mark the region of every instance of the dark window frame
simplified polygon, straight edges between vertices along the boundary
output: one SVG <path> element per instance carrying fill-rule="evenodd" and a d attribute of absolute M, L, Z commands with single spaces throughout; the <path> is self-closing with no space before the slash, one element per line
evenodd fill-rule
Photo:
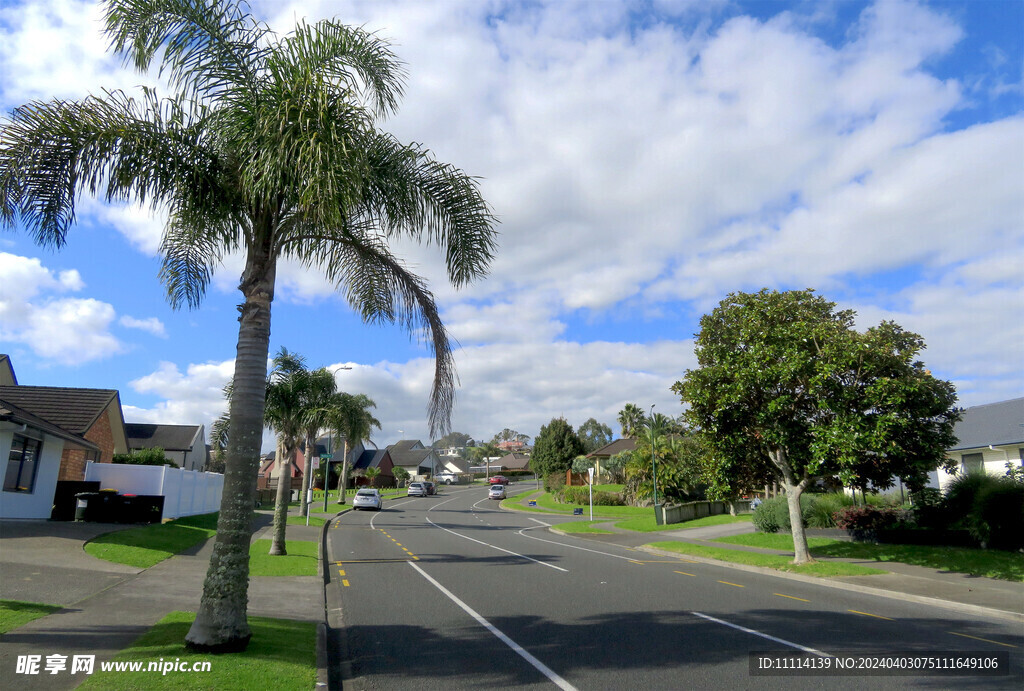
<path fill-rule="evenodd" d="M 33 494 L 35 487 L 41 455 L 42 442 L 40 439 L 16 433 L 12 438 L 4 480 L 3 491 L 15 493 Z M 25 484 L 26 468 L 30 476 Z"/>

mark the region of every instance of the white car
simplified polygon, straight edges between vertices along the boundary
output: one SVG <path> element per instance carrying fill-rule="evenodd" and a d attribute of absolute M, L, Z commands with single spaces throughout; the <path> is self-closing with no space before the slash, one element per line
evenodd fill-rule
<path fill-rule="evenodd" d="M 409 484 L 407 491 L 407 496 L 411 497 L 414 496 L 426 497 L 429 493 L 428 489 L 425 483 L 421 482 L 414 482 Z"/>
<path fill-rule="evenodd" d="M 364 509 L 372 509 L 378 511 L 382 510 L 382 497 L 377 489 L 359 489 L 353 499 L 353 510 Z"/>
<path fill-rule="evenodd" d="M 506 491 L 504 485 L 497 484 L 490 487 L 489 494 L 489 499 L 506 499 Z"/>

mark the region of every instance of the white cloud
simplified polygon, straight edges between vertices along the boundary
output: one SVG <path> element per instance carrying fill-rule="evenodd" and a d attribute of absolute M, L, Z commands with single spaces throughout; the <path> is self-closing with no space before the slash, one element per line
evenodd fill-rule
<path fill-rule="evenodd" d="M 175 363 L 162 361 L 157 370 L 147 375 L 131 381 L 129 385 L 135 392 L 156 396 L 162 400 L 152 407 L 145 409 L 133 406 L 125 406 L 125 421 L 171 424 L 204 424 L 208 426 L 227 409 L 222 389 L 234 374 L 234 360 L 189 364 L 183 374 Z"/>
<path fill-rule="evenodd" d="M 122 351 L 124 346 L 108 330 L 115 317 L 114 309 L 110 304 L 93 299 L 58 297 L 53 295 L 83 289 L 84 285 L 78 271 L 70 270 L 56 273 L 44 267 L 39 259 L 19 256 L 0 252 L 0 340 L 25 344 L 42 358 L 69 365 L 108 358 Z"/>
<path fill-rule="evenodd" d="M 152 334 L 161 338 L 168 338 L 164 324 L 158 318 L 154 317 L 143 319 L 134 318 L 126 315 L 120 318 L 119 323 L 126 328 L 138 329 Z"/>

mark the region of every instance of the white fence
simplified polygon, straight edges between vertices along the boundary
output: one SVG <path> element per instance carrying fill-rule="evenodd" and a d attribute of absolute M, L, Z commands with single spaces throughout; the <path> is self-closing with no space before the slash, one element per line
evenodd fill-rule
<path fill-rule="evenodd" d="M 185 470 L 166 466 L 153 466 L 88 462 L 86 467 L 85 481 L 99 481 L 101 489 L 113 488 L 124 494 L 165 496 L 163 514 L 164 519 L 215 512 L 219 510 L 223 485 L 223 474 Z"/>

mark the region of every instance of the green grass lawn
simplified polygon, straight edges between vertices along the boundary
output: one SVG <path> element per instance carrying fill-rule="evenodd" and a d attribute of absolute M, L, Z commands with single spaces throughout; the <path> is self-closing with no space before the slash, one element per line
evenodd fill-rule
<path fill-rule="evenodd" d="M 535 499 L 537 503 L 536 507 L 523 506 L 520 502 L 524 497 L 514 497 L 503 501 L 503 507 L 521 511 L 532 512 L 564 514 L 572 514 L 575 508 L 582 508 L 589 516 L 589 504 L 566 504 L 558 503 L 550 493 L 543 492 L 527 498 Z M 594 505 L 594 515 L 604 518 L 629 518 L 640 517 L 648 513 L 653 514 L 653 509 L 649 507 L 611 506 L 602 506 Z"/>
<path fill-rule="evenodd" d="M 885 573 L 885 571 L 843 562 L 815 562 L 810 564 L 796 565 L 791 563 L 791 557 L 765 554 L 735 550 L 699 544 L 666 541 L 652 543 L 648 546 L 677 553 L 703 557 L 724 561 L 776 569 L 789 572 L 820 577 L 871 575 Z"/>
<path fill-rule="evenodd" d="M 313 541 L 286 540 L 285 547 L 287 555 L 272 556 L 268 555 L 272 540 L 256 540 L 250 548 L 250 576 L 316 576 L 318 572 L 318 543 Z"/>
<path fill-rule="evenodd" d="M 749 522 L 753 519 L 751 514 L 743 514 L 736 516 L 725 514 L 705 517 L 675 524 L 663 525 L 657 525 L 654 517 L 652 508 L 647 508 L 651 515 L 620 521 L 615 524 L 617 528 L 641 532 L 652 532 L 678 530 L 725 524 Z"/>
<path fill-rule="evenodd" d="M 319 516 L 311 512 L 309 517 L 308 524 L 310 526 L 321 526 L 325 524 L 327 519 L 323 518 L 323 513 Z M 307 525 L 307 519 L 302 516 L 289 516 L 287 519 L 287 525 Z"/>
<path fill-rule="evenodd" d="M 613 531 L 596 528 L 595 525 L 608 522 L 605 520 L 596 520 L 594 521 L 581 521 L 569 522 L 553 525 L 552 527 L 567 533 L 602 534 L 613 534 Z"/>
<path fill-rule="evenodd" d="M 887 562 L 897 562 L 952 572 L 1013 581 L 1024 581 L 1024 557 L 1014 552 L 964 548 L 911 545 L 891 545 L 850 542 L 825 538 L 811 538 L 807 539 L 813 557 L 840 557 Z M 794 550 L 791 534 L 778 533 L 774 534 L 752 533 L 750 534 L 719 538 L 718 542 L 790 551 Z"/>
<path fill-rule="evenodd" d="M 245 652 L 233 654 L 211 655 L 188 651 L 182 643 L 196 614 L 188 612 L 172 612 L 139 638 L 132 646 L 123 650 L 114 657 L 115 661 L 169 662 L 175 661 L 189 665 L 205 661 L 210 662 L 210 672 L 172 672 L 162 675 L 152 672 L 101 672 L 97 663 L 96 671 L 78 688 L 84 689 L 119 690 L 150 688 L 189 690 L 194 689 L 313 689 L 316 683 L 315 637 L 317 628 L 315 623 L 257 617 L 248 617 L 253 636 Z"/>
<path fill-rule="evenodd" d="M 6 633 L 31 621 L 45 616 L 61 609 L 62 606 L 12 600 L 0 600 L 0 634 Z"/>
<path fill-rule="evenodd" d="M 216 531 L 217 513 L 182 518 L 166 523 L 143 526 L 101 535 L 87 542 L 84 547 L 87 553 L 98 558 L 139 568 L 148 568 L 213 536 Z"/>

